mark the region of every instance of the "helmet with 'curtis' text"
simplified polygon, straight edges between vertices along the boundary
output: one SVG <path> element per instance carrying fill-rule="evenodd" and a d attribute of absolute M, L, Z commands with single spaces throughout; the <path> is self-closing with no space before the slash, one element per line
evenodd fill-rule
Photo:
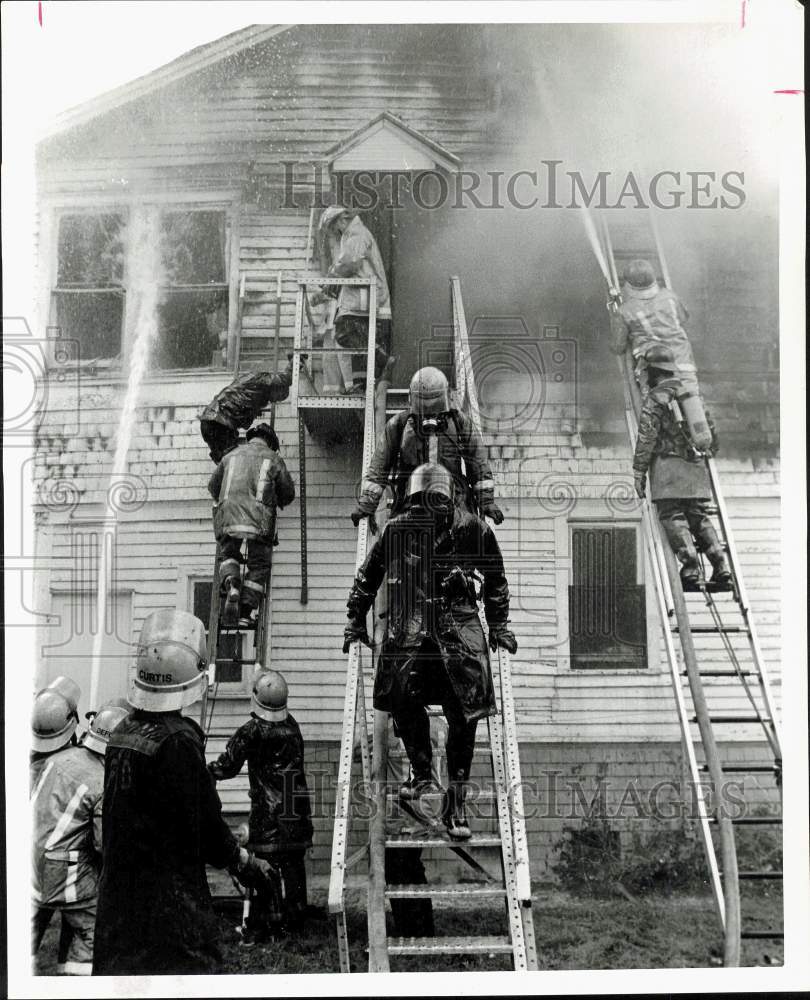
<path fill-rule="evenodd" d="M 201 696 L 207 662 L 205 628 L 202 622 L 191 613 L 170 609 L 154 611 L 145 620 L 141 631 L 135 660 L 131 666 L 127 700 L 132 707 L 152 712 L 176 711 L 190 705 Z"/>

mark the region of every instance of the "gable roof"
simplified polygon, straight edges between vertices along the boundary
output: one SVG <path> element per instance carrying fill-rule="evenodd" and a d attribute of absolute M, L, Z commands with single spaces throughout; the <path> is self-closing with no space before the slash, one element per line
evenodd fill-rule
<path fill-rule="evenodd" d="M 296 25 L 250 25 L 213 41 L 197 47 L 149 73 L 59 114 L 47 127 L 42 138 L 54 137 L 70 129 L 87 123 L 99 116 L 152 93 L 168 85 L 179 81 L 192 74 L 208 68 L 223 60 L 264 42 L 290 29 Z"/>
<path fill-rule="evenodd" d="M 399 156 L 399 151 L 411 150 L 416 161 L 411 168 L 424 166 L 418 160 L 420 156 L 428 158 L 432 163 L 452 172 L 458 171 L 461 163 L 460 158 L 389 112 L 385 111 L 327 151 L 325 160 L 339 169 L 338 161 L 346 159 L 343 169 L 356 169 L 357 165 L 353 163 L 352 152 L 360 156 L 362 146 L 372 158 L 384 155 L 379 148 L 380 133 L 386 133 L 399 148 L 393 154 Z M 381 169 L 396 169 L 398 165 L 391 163 L 379 163 L 375 161 L 368 164 L 360 164 L 360 166 Z M 399 169 L 409 169 L 405 166 Z"/>

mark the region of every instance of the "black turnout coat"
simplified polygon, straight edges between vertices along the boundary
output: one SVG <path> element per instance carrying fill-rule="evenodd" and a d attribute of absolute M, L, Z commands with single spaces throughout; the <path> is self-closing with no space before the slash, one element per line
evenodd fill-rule
<path fill-rule="evenodd" d="M 93 970 L 95 975 L 190 974 L 217 971 L 221 958 L 217 942 L 218 932 L 205 872 L 205 863 L 221 868 L 236 865 L 240 850 L 221 814 L 221 805 L 212 779 L 205 766 L 202 730 L 195 722 L 176 713 L 159 714 L 136 711 L 114 729 L 106 751 L 103 814 L 103 865 L 99 888 Z"/>
<path fill-rule="evenodd" d="M 374 685 L 374 707 L 390 712 L 400 696 L 407 697 L 409 673 L 427 638 L 434 643 L 467 722 L 495 714 L 495 705 L 488 647 L 478 615 L 475 573 L 479 576 L 486 619 L 490 626 L 508 622 L 509 594 L 501 553 L 493 531 L 481 518 L 456 508 L 450 527 L 438 530 L 420 507 L 413 507 L 389 521 L 358 572 L 347 603 L 349 619 L 364 618 L 387 572 L 388 576 L 388 609 L 386 631 Z"/>
<path fill-rule="evenodd" d="M 311 806 L 304 770 L 304 746 L 298 723 L 289 713 L 285 721 L 268 721 L 254 716 L 234 733 L 220 757 L 209 765 L 209 770 L 216 780 L 228 779 L 237 775 L 247 760 L 251 806 L 249 821 L 250 848 L 266 853 L 301 850 L 310 846 L 312 837 Z"/>

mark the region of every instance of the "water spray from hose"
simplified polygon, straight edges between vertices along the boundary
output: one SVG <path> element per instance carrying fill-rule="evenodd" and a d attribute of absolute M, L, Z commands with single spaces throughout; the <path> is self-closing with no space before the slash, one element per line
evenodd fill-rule
<path fill-rule="evenodd" d="M 131 287 L 137 290 L 134 299 L 135 314 L 130 328 L 134 333 L 130 352 L 128 381 L 116 434 L 114 455 L 106 497 L 98 567 L 96 621 L 91 664 L 89 707 L 97 710 L 103 639 L 114 632 L 114 619 L 109 609 L 113 580 L 117 529 L 118 499 L 127 488 L 125 478 L 142 382 L 147 371 L 152 344 L 157 330 L 159 285 L 161 273 L 159 214 L 156 207 L 136 214 L 131 221 L 129 237 L 130 243 L 129 259 L 132 263 Z"/>

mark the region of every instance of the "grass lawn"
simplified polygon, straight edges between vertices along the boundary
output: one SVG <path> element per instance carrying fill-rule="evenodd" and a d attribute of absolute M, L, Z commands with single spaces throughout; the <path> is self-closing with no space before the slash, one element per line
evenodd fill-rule
<path fill-rule="evenodd" d="M 710 896 L 649 894 L 632 902 L 623 898 L 595 899 L 542 891 L 535 896 L 534 919 L 540 968 L 562 970 L 701 967 L 721 964 L 722 938 Z M 306 931 L 286 940 L 248 950 L 241 949 L 235 928 L 241 919 L 241 907 L 229 905 L 221 911 L 224 974 L 339 972 L 334 925 L 332 919 L 312 922 Z M 506 933 L 504 911 L 495 907 L 468 906 L 463 908 L 435 905 L 436 933 L 451 935 Z M 470 971 L 512 968 L 508 956 L 417 956 L 391 959 L 392 971 Z M 753 891 L 747 886 L 743 906 L 743 924 L 781 927 L 782 892 L 775 886 L 764 886 Z M 354 972 L 367 969 L 365 900 L 358 890 L 347 891 L 347 921 Z M 782 965 L 782 941 L 743 942 L 744 965 Z M 56 920 L 44 939 L 37 962 L 37 973 L 54 975 L 58 932 Z M 310 901 L 324 906 L 325 892 L 313 890 Z"/>

